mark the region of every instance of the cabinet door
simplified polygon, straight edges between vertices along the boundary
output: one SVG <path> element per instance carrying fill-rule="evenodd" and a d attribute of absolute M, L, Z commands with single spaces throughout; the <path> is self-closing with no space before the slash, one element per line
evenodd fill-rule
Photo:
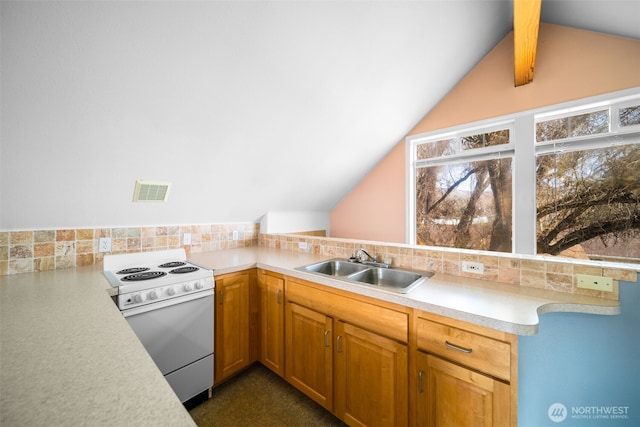
<path fill-rule="evenodd" d="M 431 355 L 419 351 L 417 357 L 418 377 L 417 426 L 442 427 L 499 427 L 508 426 L 510 421 L 510 389 L 508 385 L 490 377 Z"/>
<path fill-rule="evenodd" d="M 335 355 L 336 368 L 335 414 L 351 426 L 406 426 L 408 422 L 408 353 L 406 345 L 359 328 L 345 322 L 336 322 Z"/>
<path fill-rule="evenodd" d="M 332 410 L 333 400 L 333 386 L 332 329 L 332 318 L 291 302 L 286 302 L 286 343 L 285 376 L 286 380 L 322 406 L 328 410 Z"/>
<path fill-rule="evenodd" d="M 261 272 L 260 277 L 261 301 L 261 363 L 279 375 L 284 376 L 283 354 L 284 350 L 284 279 L 280 277 L 275 276 Z"/>
<path fill-rule="evenodd" d="M 217 383 L 225 379 L 249 365 L 249 273 L 230 274 L 222 276 L 216 280 L 216 299 L 215 316 L 216 320 L 215 337 L 215 382 Z"/>

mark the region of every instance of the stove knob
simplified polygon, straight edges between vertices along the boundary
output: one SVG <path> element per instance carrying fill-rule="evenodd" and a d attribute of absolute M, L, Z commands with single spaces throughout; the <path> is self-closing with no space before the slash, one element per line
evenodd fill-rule
<path fill-rule="evenodd" d="M 203 288 L 203 284 L 199 281 L 196 281 L 195 284 L 195 289 L 199 289 L 198 290 Z"/>
<path fill-rule="evenodd" d="M 167 293 L 170 297 L 171 296 L 175 295 L 176 292 L 174 287 L 171 287 L 167 289 Z"/>
<path fill-rule="evenodd" d="M 184 284 L 184 290 L 187 292 L 189 292 L 193 290 L 193 287 L 191 283 L 188 283 Z"/>
<path fill-rule="evenodd" d="M 145 302 L 146 300 L 146 296 L 143 294 L 136 294 L 134 297 L 134 302 L 138 303 Z"/>
<path fill-rule="evenodd" d="M 148 295 L 151 300 L 154 300 L 158 298 L 158 292 L 156 290 L 152 290 Z"/>

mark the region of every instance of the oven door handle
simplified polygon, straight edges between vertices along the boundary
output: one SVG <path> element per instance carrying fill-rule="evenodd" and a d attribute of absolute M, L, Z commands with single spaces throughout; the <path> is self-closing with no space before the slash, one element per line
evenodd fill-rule
<path fill-rule="evenodd" d="M 128 317 L 145 313 L 151 311 L 182 303 L 191 301 L 202 298 L 208 297 L 214 295 L 214 289 L 209 289 L 204 291 L 196 293 L 181 296 L 167 300 L 158 302 L 154 302 L 141 306 L 129 309 L 122 310 L 122 313 L 125 318 Z"/>

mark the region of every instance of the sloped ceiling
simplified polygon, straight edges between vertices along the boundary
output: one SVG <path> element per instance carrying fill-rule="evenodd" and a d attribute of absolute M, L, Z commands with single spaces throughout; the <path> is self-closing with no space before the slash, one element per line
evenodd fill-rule
<path fill-rule="evenodd" d="M 109 226 L 255 221 L 268 211 L 330 211 L 497 42 L 513 28 L 511 0 L 435 0 L 431 1 L 81 2 L 1 2 L 1 48 L 2 132 L 0 140 L 0 229 Z M 543 0 L 541 20 L 640 39 L 638 1 Z M 131 198 L 136 178 L 173 182 L 169 201 L 163 204 L 133 204 Z"/>

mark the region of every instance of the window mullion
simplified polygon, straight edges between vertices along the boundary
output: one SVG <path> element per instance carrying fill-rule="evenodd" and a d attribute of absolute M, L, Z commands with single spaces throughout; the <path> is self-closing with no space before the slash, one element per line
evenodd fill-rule
<path fill-rule="evenodd" d="M 513 176 L 513 205 L 513 243 L 514 252 L 521 254 L 535 254 L 536 248 L 536 196 L 535 189 L 536 185 L 535 166 L 535 126 L 534 119 L 532 115 L 516 118 L 514 129 L 515 133 L 514 137 L 516 146 L 514 159 Z"/>

